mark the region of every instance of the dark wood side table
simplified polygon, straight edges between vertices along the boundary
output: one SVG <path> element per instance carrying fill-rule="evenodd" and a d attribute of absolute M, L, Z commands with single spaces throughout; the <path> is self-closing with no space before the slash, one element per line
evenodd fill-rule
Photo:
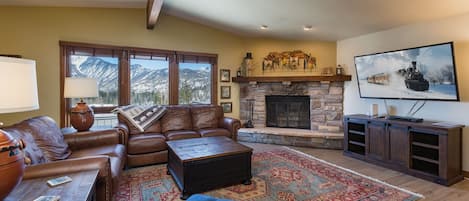
<path fill-rule="evenodd" d="M 192 194 L 226 186 L 242 183 L 248 185 L 251 183 L 252 174 L 251 173 L 251 161 L 252 149 L 244 145 L 238 143 L 226 137 L 204 137 L 202 138 L 197 138 L 171 141 L 167 141 L 168 149 L 168 174 L 171 174 L 176 183 L 182 192 L 181 199 L 185 200 Z"/>
<path fill-rule="evenodd" d="M 31 201 L 41 196 L 53 196 L 60 195 L 60 201 L 95 201 L 95 193 L 96 181 L 98 173 L 98 170 L 89 170 L 91 171 L 86 171 L 55 176 L 24 180 L 14 189 L 4 201 L 17 201 L 21 200 L 27 201 Z M 72 178 L 71 182 L 60 185 L 53 187 L 48 186 L 47 180 L 59 177 L 61 176 L 68 176 Z"/>

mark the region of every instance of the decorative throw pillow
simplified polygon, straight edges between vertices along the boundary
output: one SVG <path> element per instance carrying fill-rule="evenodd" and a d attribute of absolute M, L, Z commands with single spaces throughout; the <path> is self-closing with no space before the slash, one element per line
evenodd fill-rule
<path fill-rule="evenodd" d="M 162 106 L 143 106 L 133 105 L 129 105 L 127 106 L 119 107 L 113 110 L 114 113 L 118 113 L 122 115 L 124 117 L 141 132 L 143 132 L 155 122 L 159 120 L 165 113 L 166 111 L 166 107 Z"/>

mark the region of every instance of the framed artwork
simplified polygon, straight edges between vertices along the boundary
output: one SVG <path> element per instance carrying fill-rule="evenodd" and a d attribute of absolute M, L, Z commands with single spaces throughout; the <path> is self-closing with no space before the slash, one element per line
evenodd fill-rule
<path fill-rule="evenodd" d="M 230 99 L 231 97 L 231 86 L 221 86 L 221 99 Z"/>
<path fill-rule="evenodd" d="M 230 82 L 230 70 L 228 69 L 220 69 L 220 81 L 223 82 Z"/>
<path fill-rule="evenodd" d="M 317 65 L 316 58 L 300 50 L 295 50 L 293 51 L 275 52 L 271 52 L 263 59 L 262 64 L 262 69 L 263 73 L 274 72 L 310 72 L 318 70 Z"/>
<path fill-rule="evenodd" d="M 220 105 L 222 106 L 224 114 L 225 113 L 231 113 L 232 111 L 232 102 L 221 102 Z"/>

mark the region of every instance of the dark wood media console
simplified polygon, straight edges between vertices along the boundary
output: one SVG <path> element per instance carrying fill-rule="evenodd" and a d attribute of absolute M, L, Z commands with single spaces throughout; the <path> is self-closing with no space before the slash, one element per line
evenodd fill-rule
<path fill-rule="evenodd" d="M 370 117 L 366 115 L 348 115 L 344 117 L 344 155 L 360 159 L 375 164 L 386 167 L 441 184 L 449 186 L 463 179 L 462 168 L 462 128 L 465 126 L 459 125 L 435 125 L 436 122 L 424 121 L 418 123 L 394 120 L 388 120 L 381 118 Z"/>

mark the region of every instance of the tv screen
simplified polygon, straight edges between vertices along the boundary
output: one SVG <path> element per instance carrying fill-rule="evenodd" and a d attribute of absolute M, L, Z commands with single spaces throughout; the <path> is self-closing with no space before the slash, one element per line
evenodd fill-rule
<path fill-rule="evenodd" d="M 459 97 L 457 84 L 455 63 L 453 53 L 453 42 L 448 43 L 438 44 L 387 52 L 365 55 L 355 57 L 355 64 L 360 97 L 365 98 L 404 99 L 421 100 L 431 100 L 458 101 Z"/>

